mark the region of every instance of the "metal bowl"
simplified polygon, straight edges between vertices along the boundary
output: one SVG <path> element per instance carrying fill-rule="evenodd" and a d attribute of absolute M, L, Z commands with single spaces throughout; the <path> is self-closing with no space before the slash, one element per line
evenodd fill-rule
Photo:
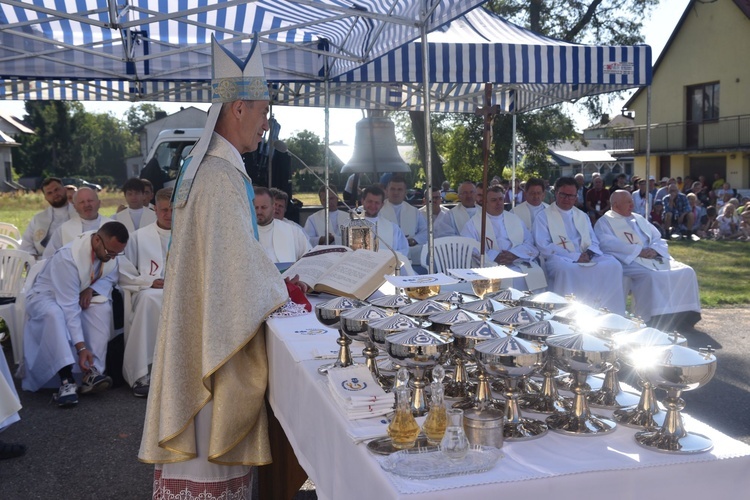
<path fill-rule="evenodd" d="M 571 334 L 575 331 L 568 325 L 552 320 L 544 320 L 518 327 L 515 334 L 520 338 L 531 341 L 543 341 L 551 335 L 558 334 Z"/>
<path fill-rule="evenodd" d="M 398 364 L 411 368 L 427 368 L 434 365 L 447 354 L 453 341 L 451 337 L 439 334 L 420 328 L 416 328 L 393 333 L 385 338 L 385 349 L 390 358 Z"/>
<path fill-rule="evenodd" d="M 430 315 L 428 318 L 432 325 L 430 329 L 436 332 L 449 334 L 452 325 L 479 320 L 478 316 L 472 314 L 460 309 L 453 309 L 455 310 L 446 311 Z"/>
<path fill-rule="evenodd" d="M 393 311 L 386 310 L 370 305 L 346 311 L 341 314 L 341 322 L 340 327 L 342 332 L 350 339 L 365 342 L 371 341 L 367 331 L 367 326 L 369 321 L 384 318 L 393 315 Z"/>
<path fill-rule="evenodd" d="M 678 333 L 668 334 L 654 328 L 648 327 L 632 331 L 621 332 L 613 334 L 611 338 L 616 348 L 621 351 L 625 352 L 634 350 L 642 347 L 655 346 L 682 345 L 684 346 L 688 343 L 686 337 Z"/>
<path fill-rule="evenodd" d="M 507 335 L 506 337 L 479 343 L 474 348 L 476 359 L 488 373 L 496 376 L 511 377 L 521 377 L 529 375 L 542 366 L 548 347 L 540 343 L 528 341 Z"/>
<path fill-rule="evenodd" d="M 476 296 L 464 293 L 457 291 L 449 291 L 443 292 L 431 298 L 431 300 L 438 302 L 444 302 L 450 305 L 457 305 L 463 303 L 468 300 L 475 300 L 478 298 Z"/>
<path fill-rule="evenodd" d="M 500 302 L 493 299 L 486 299 L 476 300 L 459 304 L 458 308 L 480 315 L 487 316 L 495 312 L 509 308 Z"/>
<path fill-rule="evenodd" d="M 603 314 L 599 310 L 587 305 L 578 302 L 574 302 L 566 307 L 553 311 L 552 319 L 569 324 L 574 324 L 578 322 L 584 323 L 598 315 Z"/>
<path fill-rule="evenodd" d="M 369 321 L 367 325 L 367 332 L 370 339 L 373 343 L 380 345 L 384 345 L 386 336 L 396 332 L 421 327 L 419 322 L 403 314 L 395 314 L 395 315 L 379 319 Z"/>
<path fill-rule="evenodd" d="M 451 309 L 449 304 L 432 300 L 424 300 L 422 301 L 418 301 L 399 309 L 400 313 L 413 317 L 422 318 L 426 318 L 431 315 Z"/>
<path fill-rule="evenodd" d="M 494 313 L 490 316 L 490 320 L 496 323 L 504 325 L 515 326 L 524 325 L 548 319 L 551 315 L 550 312 L 539 309 L 518 306 L 516 307 L 508 308 Z"/>
<path fill-rule="evenodd" d="M 367 304 L 356 299 L 344 297 L 339 297 L 320 303 L 315 306 L 315 315 L 319 322 L 327 326 L 332 326 L 337 324 L 340 320 L 341 313 L 347 310 L 365 306 Z"/>
<path fill-rule="evenodd" d="M 571 304 L 570 301 L 564 297 L 553 292 L 544 292 L 526 297 L 520 299 L 519 304 L 523 306 L 538 308 L 551 311 L 561 309 Z"/>
<path fill-rule="evenodd" d="M 596 335 L 606 339 L 611 339 L 612 335 L 620 332 L 633 331 L 637 330 L 643 327 L 644 325 L 626 318 L 620 315 L 612 313 L 605 313 L 586 320 L 584 323 L 578 323 L 580 327 Z"/>
<path fill-rule="evenodd" d="M 616 353 L 609 343 L 593 335 L 585 333 L 572 333 L 547 336 L 546 343 L 550 354 L 559 368 L 566 371 L 574 371 L 582 373 L 601 373 L 615 363 L 617 358 Z"/>
<path fill-rule="evenodd" d="M 404 295 L 398 294 L 393 295 L 386 295 L 373 299 L 369 300 L 369 303 L 374 306 L 380 307 L 386 309 L 390 309 L 397 310 L 414 302 L 414 300 Z"/>
<path fill-rule="evenodd" d="M 527 293 L 513 288 L 507 288 L 494 293 L 490 293 L 485 295 L 484 299 L 490 298 L 510 306 L 515 306 L 519 305 L 520 300 L 527 296 Z"/>
<path fill-rule="evenodd" d="M 629 358 L 640 376 L 655 386 L 663 389 L 692 390 L 702 386 L 709 382 L 715 374 L 716 368 L 716 358 L 712 353 L 696 351 L 692 349 L 678 345 L 671 345 L 663 347 L 646 347 L 638 349 L 629 354 Z"/>
<path fill-rule="evenodd" d="M 454 339 L 453 348 L 462 350 L 468 353 L 472 352 L 476 344 L 489 340 L 493 340 L 505 337 L 510 332 L 497 325 L 487 321 L 472 321 L 453 325 L 450 329 Z"/>

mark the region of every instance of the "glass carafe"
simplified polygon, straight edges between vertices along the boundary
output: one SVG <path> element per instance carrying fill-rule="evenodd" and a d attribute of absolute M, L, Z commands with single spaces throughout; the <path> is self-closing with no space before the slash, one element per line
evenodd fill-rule
<path fill-rule="evenodd" d="M 469 442 L 464 430 L 463 423 L 463 410 L 452 408 L 447 410 L 448 421 L 448 425 L 445 431 L 445 434 L 441 442 L 441 451 L 452 460 L 459 460 L 464 458 L 468 452 L 469 446 Z"/>
<path fill-rule="evenodd" d="M 409 394 L 408 379 L 408 373 L 405 368 L 401 368 L 397 376 L 397 380 L 402 383 L 397 385 L 395 389 L 396 405 L 396 411 L 388 427 L 387 432 L 391 438 L 393 447 L 397 449 L 408 449 L 414 446 L 419 433 L 420 429 L 411 411 Z"/>
<path fill-rule="evenodd" d="M 422 430 L 430 444 L 435 445 L 439 445 L 445 433 L 448 421 L 446 408 L 444 402 L 444 390 L 442 382 L 445 374 L 445 369 L 439 364 L 433 368 L 432 373 L 433 381 L 431 384 L 431 402 L 429 412 L 423 425 Z"/>

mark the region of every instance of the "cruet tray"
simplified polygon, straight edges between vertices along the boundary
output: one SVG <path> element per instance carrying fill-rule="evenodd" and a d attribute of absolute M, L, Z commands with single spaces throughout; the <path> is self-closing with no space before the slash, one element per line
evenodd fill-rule
<path fill-rule="evenodd" d="M 449 458 L 438 449 L 416 450 L 404 450 L 392 454 L 379 462 L 382 468 L 387 471 L 406 478 L 419 480 L 440 478 L 458 475 L 464 475 L 482 472 L 492 469 L 498 459 L 504 456 L 498 449 L 490 447 L 472 445 L 464 458 L 460 460 L 453 460 Z"/>

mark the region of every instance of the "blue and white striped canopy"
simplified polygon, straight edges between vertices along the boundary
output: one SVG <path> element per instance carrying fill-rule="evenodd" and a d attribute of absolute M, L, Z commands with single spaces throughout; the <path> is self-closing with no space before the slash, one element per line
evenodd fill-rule
<path fill-rule="evenodd" d="M 0 99 L 81 99 L 106 100 L 209 101 L 208 86 L 211 76 L 210 38 L 212 33 L 239 56 L 248 53 L 251 34 L 259 32 L 267 79 L 274 82 L 317 81 L 342 74 L 418 37 L 422 24 L 431 31 L 487 0 L 82 0 L 0 0 Z"/>
<path fill-rule="evenodd" d="M 255 2 L 204 0 L 130 0 L 111 12 L 107 0 L 32 0 L 22 3 L 15 0 L 0 0 L 0 99 L 146 100 L 151 101 L 208 102 L 211 73 L 209 40 L 212 32 L 227 42 L 235 54 L 246 54 L 251 32 L 259 32 L 268 81 L 274 82 L 277 105 L 324 106 L 327 74 L 330 107 L 415 110 L 423 108 L 422 42 L 418 41 L 421 0 L 363 0 L 356 3 L 337 0 L 259 0 Z M 428 61 L 431 110 L 443 112 L 473 112 L 484 103 L 484 83 L 493 83 L 493 101 L 503 112 L 522 112 L 561 102 L 572 102 L 586 96 L 651 84 L 651 48 L 645 45 L 617 47 L 572 44 L 537 35 L 476 7 L 485 0 L 428 0 L 431 11 L 425 22 L 428 31 Z M 74 4 L 76 12 L 64 12 L 59 8 Z"/>

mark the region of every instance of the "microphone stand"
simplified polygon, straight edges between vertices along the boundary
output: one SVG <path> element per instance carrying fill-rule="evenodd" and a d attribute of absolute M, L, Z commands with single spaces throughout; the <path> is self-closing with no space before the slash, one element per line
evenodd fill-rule
<path fill-rule="evenodd" d="M 310 167 L 300 158 L 289 150 L 287 145 L 281 139 L 274 142 L 274 149 L 279 153 L 284 153 L 288 154 L 294 158 L 309 172 L 326 187 L 327 195 L 329 191 L 329 184 L 325 181 Z M 400 276 L 400 260 L 394 249 L 380 237 L 376 229 L 373 233 L 380 243 L 381 243 L 392 253 L 396 263 L 394 271 L 395 276 Z M 330 233 L 329 228 L 329 210 L 327 200 L 324 206 L 326 241 Z M 357 213 L 357 209 L 352 208 L 336 193 L 337 199 L 348 209 L 349 213 Z"/>

